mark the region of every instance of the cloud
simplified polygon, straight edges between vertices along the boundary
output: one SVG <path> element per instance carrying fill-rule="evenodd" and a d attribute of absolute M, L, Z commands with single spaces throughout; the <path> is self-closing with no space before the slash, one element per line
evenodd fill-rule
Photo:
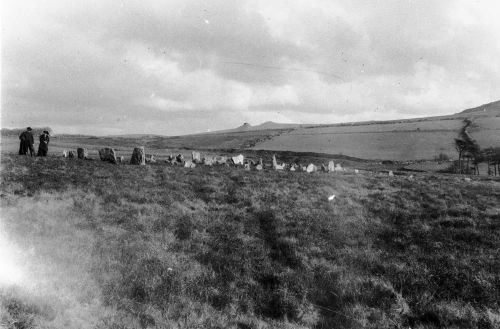
<path fill-rule="evenodd" d="M 325 123 L 358 120 L 375 120 L 451 113 L 500 98 L 500 24 L 496 16 L 500 6 L 494 1 L 348 1 L 306 0 L 244 1 L 150 1 L 14 1 L 5 3 L 2 14 L 2 126 L 50 125 L 60 131 L 106 134 L 110 131 L 118 133 L 139 133 L 143 132 L 177 134 L 228 128 L 247 120 L 255 124 L 269 120 Z"/>

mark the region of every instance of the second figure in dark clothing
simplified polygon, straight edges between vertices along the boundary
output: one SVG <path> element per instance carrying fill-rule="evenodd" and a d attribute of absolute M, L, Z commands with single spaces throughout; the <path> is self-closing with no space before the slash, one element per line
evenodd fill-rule
<path fill-rule="evenodd" d="M 50 136 L 48 131 L 43 131 L 43 132 L 39 137 L 39 142 L 40 140 L 38 151 L 38 156 L 47 156 L 48 150 L 48 145 L 50 140 Z"/>
<path fill-rule="evenodd" d="M 19 137 L 20 141 L 20 145 L 19 154 L 22 155 L 27 155 L 28 149 L 30 153 L 30 157 L 35 155 L 34 146 L 33 148 L 34 140 L 33 136 L 31 132 L 31 127 L 28 127 L 27 130 L 22 133 Z"/>

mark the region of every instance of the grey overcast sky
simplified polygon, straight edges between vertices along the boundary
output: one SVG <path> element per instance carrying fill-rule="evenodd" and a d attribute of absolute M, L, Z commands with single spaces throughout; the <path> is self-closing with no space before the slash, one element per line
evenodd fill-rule
<path fill-rule="evenodd" d="M 346 1 L 314 0 L 191 1 L 187 0 L 147 1 L 92 0 L 88 1 L 2 1 L 2 66 L 1 127 L 50 126 L 56 133 L 111 134 L 147 133 L 173 135 L 232 128 L 246 122 L 257 124 L 267 121 L 302 123 L 329 123 L 365 120 L 379 120 L 448 114 L 500 99 L 500 1 L 448 0 L 386 0 Z"/>

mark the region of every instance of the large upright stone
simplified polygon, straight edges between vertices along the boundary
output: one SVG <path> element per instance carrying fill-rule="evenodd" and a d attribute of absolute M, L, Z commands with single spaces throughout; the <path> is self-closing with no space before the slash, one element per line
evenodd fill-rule
<path fill-rule="evenodd" d="M 78 148 L 77 151 L 77 155 L 79 159 L 87 159 L 88 157 L 88 151 L 84 148 Z"/>
<path fill-rule="evenodd" d="M 135 148 L 134 148 L 130 162 L 130 164 L 135 165 L 144 165 L 146 164 L 145 153 L 144 147 L 137 147 Z"/>
<path fill-rule="evenodd" d="M 117 163 L 116 154 L 113 148 L 103 148 L 99 150 L 99 156 L 102 162 L 103 161 L 109 162 L 115 164 Z"/>

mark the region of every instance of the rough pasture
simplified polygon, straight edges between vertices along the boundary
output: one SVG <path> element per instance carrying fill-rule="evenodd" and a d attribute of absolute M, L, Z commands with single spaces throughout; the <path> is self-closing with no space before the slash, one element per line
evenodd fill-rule
<path fill-rule="evenodd" d="M 144 328 L 148 327 L 209 328 L 498 328 L 500 324 L 500 259 L 497 254 L 500 247 L 500 182 L 496 180 L 474 178 L 469 183 L 457 177 L 419 174 L 411 181 L 402 176 L 372 173 L 301 173 L 266 171 L 246 171 L 241 167 L 170 167 L 159 163 L 143 166 L 120 165 L 51 156 L 32 159 L 4 153 L 2 157 L 2 179 L 0 185 L 3 229 L 20 250 L 20 269 L 26 273 L 18 287 L 4 286 L 0 289 L 0 322 L 24 327 L 73 328 Z M 337 196 L 330 202 L 326 199 L 331 195 Z"/>

